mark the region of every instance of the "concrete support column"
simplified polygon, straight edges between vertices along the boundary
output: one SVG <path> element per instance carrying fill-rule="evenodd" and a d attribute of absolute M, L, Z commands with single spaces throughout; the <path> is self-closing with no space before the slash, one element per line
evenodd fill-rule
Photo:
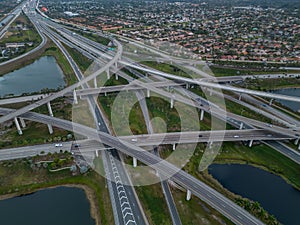
<path fill-rule="evenodd" d="M 273 101 L 273 99 L 271 99 L 269 103 L 270 107 L 272 105 Z"/>
<path fill-rule="evenodd" d="M 243 129 L 244 124 L 243 123 L 242 121 L 239 128 L 240 130 Z"/>
<path fill-rule="evenodd" d="M 115 64 L 115 67 L 119 67 L 118 66 L 117 60 L 114 64 Z"/>
<path fill-rule="evenodd" d="M 137 158 L 133 157 L 133 166 L 134 168 L 137 167 Z"/>
<path fill-rule="evenodd" d="M 107 96 L 107 92 L 105 92 L 104 95 Z"/>
<path fill-rule="evenodd" d="M 96 150 L 95 153 L 96 157 L 100 156 L 98 154 L 98 150 Z"/>
<path fill-rule="evenodd" d="M 295 140 L 294 143 L 296 146 L 298 144 L 300 139 L 299 138 Z"/>
<path fill-rule="evenodd" d="M 250 140 L 249 143 L 249 147 L 252 147 L 253 143 L 253 140 Z"/>
<path fill-rule="evenodd" d="M 189 87 L 189 84 L 187 82 L 186 84 L 186 89 L 190 88 Z"/>
<path fill-rule="evenodd" d="M 172 149 L 174 150 L 172 151 L 176 150 L 176 144 L 174 142 L 173 147 Z"/>
<path fill-rule="evenodd" d="M 19 118 L 21 123 L 22 128 L 25 128 L 26 126 L 26 124 L 23 118 Z"/>
<path fill-rule="evenodd" d="M 186 200 L 189 201 L 191 198 L 191 191 L 189 190 L 187 190 Z"/>
<path fill-rule="evenodd" d="M 106 70 L 107 78 L 108 79 L 110 79 L 110 74 L 109 69 Z"/>
<path fill-rule="evenodd" d="M 116 80 L 118 80 L 118 74 L 117 73 L 115 74 Z"/>
<path fill-rule="evenodd" d="M 53 117 L 54 116 L 53 113 L 50 102 L 47 102 L 47 104 L 49 115 Z"/>
<path fill-rule="evenodd" d="M 175 99 L 171 98 L 170 103 L 170 107 L 173 108 L 174 106 L 174 100 Z"/>
<path fill-rule="evenodd" d="M 208 144 L 209 148 L 213 148 L 212 147 L 213 142 L 208 142 Z"/>
<path fill-rule="evenodd" d="M 204 118 L 204 111 L 205 110 L 201 109 L 200 116 L 200 120 L 201 122 Z"/>
<path fill-rule="evenodd" d="M 240 92 L 239 96 L 239 100 L 240 102 L 242 98 L 242 94 Z"/>
<path fill-rule="evenodd" d="M 300 143 L 298 146 L 298 150 L 300 150 Z"/>
<path fill-rule="evenodd" d="M 54 116 L 53 113 L 50 102 L 47 102 L 48 112 L 49 110 L 49 114 L 52 118 Z M 51 135 L 53 133 L 53 129 L 51 124 L 47 124 L 49 132 Z"/>
<path fill-rule="evenodd" d="M 76 90 L 73 90 L 73 96 L 74 104 L 78 104 L 78 100 L 76 92 Z"/>
<path fill-rule="evenodd" d="M 19 124 L 17 117 L 15 117 L 14 120 L 19 136 L 20 135 L 24 134 L 23 133 Z"/>
<path fill-rule="evenodd" d="M 211 88 L 209 92 L 210 96 L 212 96 L 212 93 L 213 95 Z"/>
<path fill-rule="evenodd" d="M 49 133 L 52 134 L 53 132 L 53 128 L 51 124 L 47 124 Z"/>
<path fill-rule="evenodd" d="M 95 76 L 94 81 L 94 87 L 97 88 L 97 78 Z"/>
<path fill-rule="evenodd" d="M 151 90 L 147 89 L 147 98 L 150 98 L 150 91 Z"/>

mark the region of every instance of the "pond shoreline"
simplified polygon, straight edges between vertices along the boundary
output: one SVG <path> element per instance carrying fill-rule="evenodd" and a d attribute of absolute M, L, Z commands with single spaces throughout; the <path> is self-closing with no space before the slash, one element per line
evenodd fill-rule
<path fill-rule="evenodd" d="M 95 221 L 95 225 L 101 225 L 101 219 L 97 211 L 99 208 L 96 198 L 95 192 L 93 189 L 86 185 L 80 184 L 62 184 L 64 185 L 59 185 L 51 186 L 43 188 L 39 188 L 33 191 L 32 191 L 25 193 L 14 193 L 10 194 L 0 195 L 0 201 L 17 197 L 21 197 L 27 195 L 29 195 L 35 193 L 39 191 L 61 187 L 65 187 L 78 188 L 84 190 L 85 194 L 86 197 L 89 202 L 90 206 L 90 215 Z"/>

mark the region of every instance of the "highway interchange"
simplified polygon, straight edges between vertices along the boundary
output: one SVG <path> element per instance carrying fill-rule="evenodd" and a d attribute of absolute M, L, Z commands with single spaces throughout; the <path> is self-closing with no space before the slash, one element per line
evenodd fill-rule
<path fill-rule="evenodd" d="M 161 144 L 170 144 L 200 142 L 204 142 L 264 140 L 298 139 L 299 129 L 298 122 L 279 114 L 281 124 L 286 123 L 284 127 L 272 125 L 230 113 L 225 114 L 223 109 L 213 106 L 201 105 L 198 100 L 198 96 L 191 100 L 179 94 L 174 95 L 159 88 L 167 86 L 178 86 L 187 84 L 193 84 L 211 88 L 216 88 L 275 99 L 284 99 L 300 102 L 298 97 L 279 95 L 243 89 L 217 83 L 202 79 L 189 79 L 165 73 L 131 63 L 122 57 L 123 51 L 122 44 L 113 38 L 113 40 L 117 47 L 115 52 L 104 52 L 93 42 L 77 35 L 70 35 L 62 25 L 54 25 L 52 21 L 44 20 L 31 9 L 37 3 L 31 0 L 23 9 L 37 29 L 45 43 L 47 35 L 60 48 L 70 63 L 78 78 L 79 82 L 60 91 L 46 96 L 38 96 L 44 98 L 17 110 L 1 108 L 0 113 L 5 116 L 0 117 L 0 123 L 19 117 L 34 121 L 51 125 L 75 132 L 91 139 L 99 141 L 106 145 L 114 148 L 121 152 L 131 156 L 148 165 L 157 171 L 191 192 L 226 216 L 236 224 L 263 224 L 259 220 L 216 191 L 190 175 L 155 155 L 138 146 L 155 146 Z M 113 91 L 128 90 L 137 91 L 145 89 L 192 106 L 209 113 L 213 108 L 220 118 L 242 128 L 244 130 L 220 131 L 207 132 L 203 131 L 192 132 L 140 135 L 142 136 L 115 137 L 110 134 L 97 104 L 92 96 L 98 93 L 107 93 Z M 108 173 L 110 177 L 112 189 L 111 198 L 116 199 L 113 208 L 118 212 L 115 218 L 117 224 L 148 224 L 134 193 L 133 187 L 122 185 L 122 182 L 127 183 L 129 178 L 120 162 L 117 151 L 112 150 L 109 154 L 105 155 Z M 80 86 L 82 90 L 76 90 L 77 95 L 87 95 L 91 110 L 95 112 L 95 118 L 98 129 L 94 129 L 81 125 L 50 116 L 34 113 L 30 111 L 59 97 L 67 95 Z M 168 79 L 174 79 L 179 82 L 162 81 L 150 84 L 139 81 L 135 81 L 121 87 L 90 88 L 86 83 L 93 79 L 103 72 L 113 72 L 121 76 L 126 77 L 115 65 L 120 64 Z M 91 57 L 96 54 L 93 59 L 98 60 L 101 55 L 101 68 L 87 77 L 83 77 L 81 72 L 76 64 L 60 43 L 67 38 L 80 51 L 86 50 L 84 54 Z M 40 147 L 27 153 L 26 149 L 10 151 L 17 153 L 11 154 L 6 150 L 0 154 L 5 159 L 28 156 L 39 153 Z M 60 36 L 52 30 L 44 26 L 55 27 Z M 127 201 L 117 203 L 116 196 L 120 199 L 124 199 Z M 119 178 L 126 179 L 126 181 L 118 182 Z M 234 78 L 227 78 L 224 83 Z M 22 101 L 30 100 L 29 96 Z M 54 151 L 53 147 L 45 146 Z M 274 110 L 271 106 L 268 111 Z M 18 100 L 12 99 L 10 103 Z M 132 141 L 134 137 L 136 141 Z"/>

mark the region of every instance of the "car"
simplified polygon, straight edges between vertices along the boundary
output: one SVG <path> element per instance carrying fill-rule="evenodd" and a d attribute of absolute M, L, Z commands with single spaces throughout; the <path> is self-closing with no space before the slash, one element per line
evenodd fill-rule
<path fill-rule="evenodd" d="M 79 146 L 80 148 L 80 144 L 75 144 L 74 147 L 78 148 Z"/>
<path fill-rule="evenodd" d="M 56 146 L 54 147 L 60 147 L 64 146 L 60 143 L 58 143 L 54 145 Z"/>
<path fill-rule="evenodd" d="M 267 137 L 272 137 L 272 134 L 267 134 Z"/>
<path fill-rule="evenodd" d="M 203 137 L 203 135 L 199 134 L 199 137 Z"/>
<path fill-rule="evenodd" d="M 133 142 L 137 142 L 137 139 L 136 138 L 132 138 L 131 141 Z"/>
<path fill-rule="evenodd" d="M 234 135 L 234 138 L 239 138 L 241 136 L 237 135 Z"/>

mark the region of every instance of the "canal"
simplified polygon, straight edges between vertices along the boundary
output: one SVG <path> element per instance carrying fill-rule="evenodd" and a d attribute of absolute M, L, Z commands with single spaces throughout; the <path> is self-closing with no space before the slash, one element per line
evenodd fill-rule
<path fill-rule="evenodd" d="M 289 89 L 284 89 L 276 90 L 272 91 L 273 93 L 287 95 L 293 96 L 297 96 L 300 97 L 300 88 L 287 88 Z M 277 101 L 283 105 L 293 110 L 293 111 L 297 111 L 300 112 L 300 103 L 296 103 L 291 101 L 279 100 L 275 100 Z"/>
<path fill-rule="evenodd" d="M 52 56 L 44 56 L 35 61 L 31 64 L 2 76 L 0 76 L 0 98 L 9 95 L 18 96 L 24 93 L 28 93 L 39 92 L 44 89 L 55 89 L 60 88 L 65 86 L 64 76 L 63 72 L 57 63 L 55 58 Z"/>
<path fill-rule="evenodd" d="M 83 190 L 79 188 L 67 187 L 56 187 L 58 188 L 45 189 L 32 194 L 8 199 L 0 201 L 0 212 L 1 224 L 10 225 L 30 224 L 31 225 L 83 225 L 95 225 L 95 221 L 90 215 L 90 204 Z"/>
<path fill-rule="evenodd" d="M 261 206 L 271 214 L 272 214 L 282 223 L 288 225 L 295 225 L 299 224 L 299 213 L 300 191 L 294 188 L 280 177 L 258 168 L 249 165 L 231 164 L 211 164 L 208 169 L 209 173 L 217 180 L 221 183 L 223 187 L 234 193 L 260 203 Z"/>

